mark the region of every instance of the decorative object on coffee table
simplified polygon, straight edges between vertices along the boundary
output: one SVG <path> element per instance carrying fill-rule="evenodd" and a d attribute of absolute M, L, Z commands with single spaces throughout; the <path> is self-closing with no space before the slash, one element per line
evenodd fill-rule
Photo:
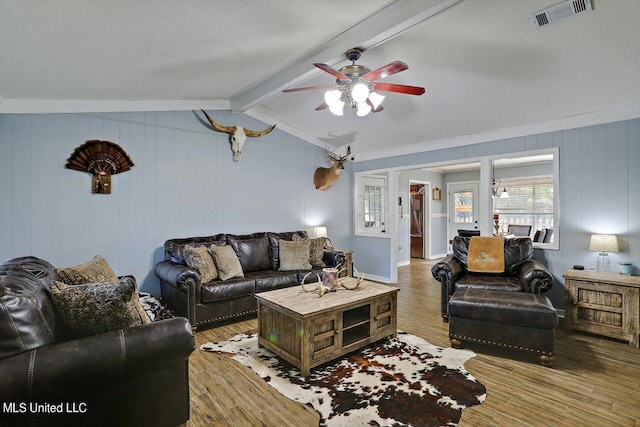
<path fill-rule="evenodd" d="M 338 287 L 338 269 L 334 268 L 323 268 L 322 273 L 322 281 L 324 286 L 328 287 L 332 291 L 336 291 Z"/>
<path fill-rule="evenodd" d="M 323 269 L 323 277 L 326 270 L 336 270 L 328 273 L 330 277 L 334 277 L 329 279 L 322 278 L 316 273 L 318 280 L 316 283 L 312 283 L 316 287 L 309 288 L 309 284 L 306 280 L 309 275 L 314 272 L 310 272 L 305 275 L 302 281 L 301 288 L 303 292 L 308 292 L 317 293 L 320 297 L 329 292 L 337 292 L 341 287 L 347 290 L 356 290 L 360 285 L 364 279 L 364 272 L 359 277 L 353 278 L 349 276 L 338 278 L 342 270 L 338 271 L 337 269 Z"/>
<path fill-rule="evenodd" d="M 371 344 L 336 361 L 314 369 L 307 377 L 301 377 L 300 372 L 265 348 L 259 348 L 254 330 L 219 343 L 208 343 L 201 346 L 201 350 L 231 358 L 250 368 L 268 384 L 286 397 L 312 407 L 320 414 L 320 426 L 408 425 L 421 426 L 454 426 L 459 422 L 464 409 L 482 403 L 486 398 L 486 388 L 465 370 L 463 364 L 476 355 L 471 351 L 437 347 L 416 336 L 399 331 L 397 337 Z"/>
<path fill-rule="evenodd" d="M 93 140 L 89 140 L 80 146 L 75 148 L 73 152 L 67 160 L 65 168 L 90 173 L 92 174 L 92 193 L 97 194 L 111 194 L 111 175 L 127 171 L 135 165 L 128 155 L 119 145 L 109 141 Z"/>

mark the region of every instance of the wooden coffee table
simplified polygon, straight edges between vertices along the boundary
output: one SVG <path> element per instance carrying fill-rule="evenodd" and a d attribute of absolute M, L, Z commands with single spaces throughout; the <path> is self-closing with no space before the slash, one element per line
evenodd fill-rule
<path fill-rule="evenodd" d="M 312 368 L 385 337 L 395 337 L 397 333 L 397 294 L 399 288 L 367 281 L 363 281 L 358 289 L 350 291 L 342 288 L 336 292 L 330 292 L 321 297 L 314 293 L 305 293 L 300 286 L 265 292 L 256 294 L 258 305 L 258 324 L 259 346 L 265 347 L 300 369 L 303 376 L 307 376 Z M 356 278 L 347 278 L 347 286 L 355 283 Z"/>

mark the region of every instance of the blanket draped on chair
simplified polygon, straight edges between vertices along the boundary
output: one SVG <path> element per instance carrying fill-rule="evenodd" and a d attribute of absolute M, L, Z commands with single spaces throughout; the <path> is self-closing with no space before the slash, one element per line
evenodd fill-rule
<path fill-rule="evenodd" d="M 505 237 L 489 237 L 475 236 L 470 239 L 468 253 L 468 271 L 480 273 L 503 273 L 505 268 L 504 249 Z"/>

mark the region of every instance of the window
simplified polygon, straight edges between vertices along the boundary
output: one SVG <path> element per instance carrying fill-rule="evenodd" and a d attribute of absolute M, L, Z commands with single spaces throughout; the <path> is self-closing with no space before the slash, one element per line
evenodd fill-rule
<path fill-rule="evenodd" d="M 387 209 L 387 180 L 386 175 L 365 175 L 357 177 L 356 182 L 357 187 L 356 204 L 356 230 L 357 234 L 366 235 L 383 235 L 386 233 Z"/>
<path fill-rule="evenodd" d="M 473 214 L 473 191 L 454 191 L 454 199 L 455 223 L 471 223 L 474 221 Z"/>
<path fill-rule="evenodd" d="M 502 230 L 507 230 L 509 224 L 522 225 L 532 225 L 531 238 L 537 230 L 554 229 L 554 176 L 544 176 L 542 177 L 534 177 L 503 179 L 501 189 L 503 185 L 510 196 L 506 198 L 494 197 L 495 213 L 499 214 L 499 225 Z M 555 241 L 552 234 L 550 243 Z"/>

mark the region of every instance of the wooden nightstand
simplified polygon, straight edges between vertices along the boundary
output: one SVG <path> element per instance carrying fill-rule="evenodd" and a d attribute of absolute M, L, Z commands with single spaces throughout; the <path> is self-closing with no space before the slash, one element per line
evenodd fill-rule
<path fill-rule="evenodd" d="M 565 331 L 570 332 L 574 329 L 624 340 L 628 340 L 630 345 L 639 348 L 640 296 L 640 276 L 627 276 L 615 273 L 570 269 L 564 273 L 565 283 Z"/>

